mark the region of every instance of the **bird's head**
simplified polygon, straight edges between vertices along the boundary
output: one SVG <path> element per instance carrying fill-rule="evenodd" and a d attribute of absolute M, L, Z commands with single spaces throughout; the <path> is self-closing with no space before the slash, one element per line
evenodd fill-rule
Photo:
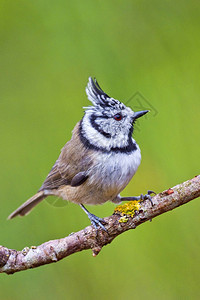
<path fill-rule="evenodd" d="M 97 81 L 89 76 L 89 81 L 86 88 L 86 92 L 89 100 L 91 101 L 93 105 L 85 108 L 85 114 L 82 120 L 81 125 L 81 130 L 84 137 L 88 140 L 90 144 L 98 148 L 104 149 L 105 151 L 109 151 L 113 149 L 118 149 L 118 150 L 127 148 L 132 142 L 133 125 L 136 120 L 148 112 L 148 110 L 138 112 L 134 112 L 131 108 L 126 106 L 118 100 L 108 96 L 100 87 Z"/>

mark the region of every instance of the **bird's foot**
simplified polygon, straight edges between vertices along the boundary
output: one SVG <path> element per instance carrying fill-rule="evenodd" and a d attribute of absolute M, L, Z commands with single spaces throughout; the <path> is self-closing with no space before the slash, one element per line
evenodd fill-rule
<path fill-rule="evenodd" d="M 90 219 L 91 223 L 97 231 L 99 226 L 100 227 L 105 231 L 107 232 L 107 230 L 103 224 L 107 224 L 106 223 L 103 219 L 98 217 L 95 215 L 91 213 L 88 213 L 88 218 Z"/>
<path fill-rule="evenodd" d="M 140 196 L 140 201 L 142 201 L 149 200 L 152 206 L 154 206 L 152 199 L 151 193 L 152 194 L 156 195 L 157 194 L 153 191 L 149 190 L 148 189 L 147 194 L 143 195 L 142 193 Z"/>
<path fill-rule="evenodd" d="M 96 230 L 97 231 L 98 231 L 98 227 L 102 228 L 105 232 L 107 232 L 106 227 L 105 229 L 104 224 L 106 224 L 106 222 L 101 218 L 100 218 L 93 214 L 88 211 L 83 204 L 79 204 L 80 206 L 85 212 L 90 220 L 92 225 L 93 225 Z"/>
<path fill-rule="evenodd" d="M 127 197 L 123 197 L 122 196 L 121 201 L 135 201 L 133 200 L 142 201 L 148 200 L 150 201 L 152 206 L 154 205 L 153 203 L 151 194 L 155 194 L 155 195 L 157 194 L 153 191 L 149 190 L 148 189 L 147 194 L 143 195 L 142 193 L 140 196 Z"/>

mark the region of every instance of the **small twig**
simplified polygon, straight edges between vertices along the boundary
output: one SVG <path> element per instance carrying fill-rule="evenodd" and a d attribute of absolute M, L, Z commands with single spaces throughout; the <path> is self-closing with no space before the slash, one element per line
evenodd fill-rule
<path fill-rule="evenodd" d="M 94 257 L 101 251 L 102 247 L 112 242 L 113 239 L 125 231 L 136 228 L 139 225 L 147 221 L 152 219 L 161 214 L 171 210 L 192 200 L 200 196 L 200 174 L 192 179 L 185 182 L 154 196 L 153 199 L 154 206 L 151 206 L 150 201 L 144 201 L 141 205 L 139 212 L 133 217 L 127 217 L 127 223 L 119 222 L 121 217 L 118 213 L 104 219 L 107 223 L 106 228 L 108 233 L 101 230 L 98 231 L 98 235 L 96 235 L 96 231 L 91 225 L 78 232 L 61 239 L 49 241 L 36 247 L 34 246 L 25 248 L 21 251 L 12 250 L 2 246 L 0 246 L 0 273 L 12 274 L 16 272 L 59 261 L 65 257 L 77 252 L 88 249 L 92 249 Z"/>

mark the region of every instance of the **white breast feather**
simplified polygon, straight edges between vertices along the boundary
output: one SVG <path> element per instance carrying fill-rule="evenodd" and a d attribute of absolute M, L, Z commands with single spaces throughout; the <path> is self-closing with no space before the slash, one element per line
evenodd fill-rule
<path fill-rule="evenodd" d="M 112 191 L 112 195 L 111 195 L 110 199 L 102 199 L 102 202 L 113 199 L 124 189 L 136 172 L 141 160 L 141 154 L 138 144 L 137 146 L 137 150 L 129 154 L 125 153 L 106 153 L 98 154 L 98 160 L 96 157 L 97 164 L 95 164 L 90 172 L 90 184 L 95 185 L 99 188 L 106 191 Z"/>

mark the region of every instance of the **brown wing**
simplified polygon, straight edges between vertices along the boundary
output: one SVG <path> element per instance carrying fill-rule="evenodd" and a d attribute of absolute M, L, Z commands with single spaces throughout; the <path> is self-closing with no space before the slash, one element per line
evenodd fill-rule
<path fill-rule="evenodd" d="M 70 184 L 70 181 L 65 178 L 62 177 L 58 169 L 57 161 L 56 163 L 51 170 L 44 182 L 39 191 L 41 191 L 47 189 L 56 189 L 60 186 L 62 185 L 66 185 Z"/>
<path fill-rule="evenodd" d="M 63 148 L 59 157 L 40 189 L 40 191 L 46 189 L 57 189 L 63 185 L 71 185 L 72 179 L 80 172 L 85 174 L 85 180 L 81 180 L 80 184 L 84 182 L 87 178 L 87 170 L 91 167 L 93 163 L 91 154 L 91 150 L 86 149 L 82 143 L 79 136 L 79 130 L 80 122 L 74 128 L 72 137 L 70 141 L 66 143 L 66 144 Z"/>

